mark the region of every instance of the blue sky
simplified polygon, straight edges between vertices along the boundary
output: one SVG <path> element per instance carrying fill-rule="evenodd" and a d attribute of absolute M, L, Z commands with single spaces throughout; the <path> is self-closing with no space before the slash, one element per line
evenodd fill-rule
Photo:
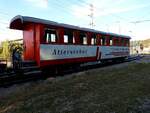
<path fill-rule="evenodd" d="M 90 4 L 93 4 L 94 22 L 95 26 L 92 28 L 94 29 L 103 31 L 116 33 L 121 34 L 128 35 L 132 37 L 132 40 L 140 40 L 150 38 L 150 32 L 149 34 L 150 26 L 150 21 L 143 21 L 146 20 L 150 20 L 150 4 L 149 0 L 0 0 L 0 41 L 8 39 L 11 39 L 22 38 L 22 32 L 20 31 L 12 30 L 8 29 L 10 21 L 14 16 L 19 15 L 29 16 L 50 20 L 55 21 L 57 22 L 70 24 L 88 28 L 92 27 L 89 24 L 91 20 L 89 16 L 87 16 L 91 13 L 90 10 Z M 134 23 L 138 21 L 140 22 L 138 23 Z"/>

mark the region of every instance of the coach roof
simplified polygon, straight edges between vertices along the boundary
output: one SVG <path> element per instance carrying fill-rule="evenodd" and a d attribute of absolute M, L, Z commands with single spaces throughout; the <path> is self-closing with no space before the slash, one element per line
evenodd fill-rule
<path fill-rule="evenodd" d="M 18 16 L 16 16 L 11 20 L 10 24 L 10 28 L 13 29 L 23 30 L 24 27 L 23 26 L 27 23 L 35 23 L 42 24 L 50 26 L 54 26 L 59 27 L 67 28 L 75 30 L 87 31 L 88 32 L 100 33 L 106 35 L 111 35 L 121 37 L 130 38 L 129 36 L 121 35 L 118 34 L 105 32 L 92 29 L 79 27 L 77 26 L 71 25 L 60 23 L 55 22 L 53 21 L 41 19 L 27 16 L 16 15 Z"/>

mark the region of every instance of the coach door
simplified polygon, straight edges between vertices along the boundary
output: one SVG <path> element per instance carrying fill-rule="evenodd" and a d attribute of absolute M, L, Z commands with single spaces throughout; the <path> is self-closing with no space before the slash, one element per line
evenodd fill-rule
<path fill-rule="evenodd" d="M 27 25 L 24 31 L 23 32 L 24 49 L 24 60 L 35 60 L 35 46 L 34 42 L 35 44 L 34 39 L 34 26 L 32 25 Z"/>

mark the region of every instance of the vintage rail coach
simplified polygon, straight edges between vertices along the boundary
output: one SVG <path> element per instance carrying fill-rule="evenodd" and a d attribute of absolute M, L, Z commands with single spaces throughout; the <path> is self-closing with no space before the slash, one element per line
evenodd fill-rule
<path fill-rule="evenodd" d="M 76 26 L 65 24 L 55 22 L 47 20 L 41 19 L 25 16 L 20 16 L 20 15 L 15 17 L 11 20 L 10 27 L 12 29 L 23 30 L 23 40 L 24 50 L 23 54 L 25 62 L 26 61 L 35 61 L 38 66 L 42 68 L 43 67 L 55 67 L 60 66 L 80 64 L 88 62 L 92 62 L 101 61 L 101 62 L 110 60 L 114 61 L 119 60 L 124 60 L 128 55 L 129 57 L 129 45 L 130 37 L 128 36 L 105 32 L 92 29 L 84 28 Z"/>

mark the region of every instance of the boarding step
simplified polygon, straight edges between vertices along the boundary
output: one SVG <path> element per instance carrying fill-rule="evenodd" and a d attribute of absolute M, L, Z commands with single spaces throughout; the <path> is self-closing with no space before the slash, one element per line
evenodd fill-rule
<path fill-rule="evenodd" d="M 39 75 L 43 72 L 40 70 L 34 70 L 36 71 L 25 72 L 24 75 Z"/>
<path fill-rule="evenodd" d="M 35 70 L 39 70 L 40 68 L 37 66 L 30 66 L 26 67 L 21 67 L 21 71 L 26 72 Z"/>
<path fill-rule="evenodd" d="M 0 73 L 0 77 L 3 76 L 10 76 L 16 73 L 13 71 L 11 72 L 6 72 Z"/>
<path fill-rule="evenodd" d="M 27 60 L 29 61 L 23 61 L 22 63 L 22 67 L 20 68 L 20 72 L 24 75 L 37 75 L 41 74 L 41 70 L 40 69 L 37 65 L 35 61 Z"/>
<path fill-rule="evenodd" d="M 28 61 L 23 61 L 22 63 L 22 67 L 35 66 L 37 65 L 35 61 L 31 60 L 26 60 Z"/>

